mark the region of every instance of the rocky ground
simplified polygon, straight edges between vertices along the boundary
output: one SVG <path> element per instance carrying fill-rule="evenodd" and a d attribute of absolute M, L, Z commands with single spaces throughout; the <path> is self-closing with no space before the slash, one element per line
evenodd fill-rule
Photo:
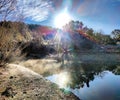
<path fill-rule="evenodd" d="M 56 84 L 52 83 L 44 78 L 39 74 L 31 70 L 20 65 L 14 64 L 8 64 L 6 68 L 2 67 L 0 69 L 0 100 L 79 100 L 78 98 L 71 93 L 70 92 L 66 93 L 65 93 L 61 90 L 60 90 Z"/>

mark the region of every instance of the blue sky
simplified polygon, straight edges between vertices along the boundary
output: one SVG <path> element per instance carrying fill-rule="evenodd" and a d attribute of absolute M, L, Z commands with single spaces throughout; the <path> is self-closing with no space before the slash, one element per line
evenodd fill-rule
<path fill-rule="evenodd" d="M 19 1 L 17 5 L 19 10 L 18 12 L 20 12 L 24 15 L 25 19 L 24 21 L 27 23 L 33 23 L 46 25 L 53 26 L 53 24 L 54 16 L 55 16 L 65 9 L 67 6 L 68 10 L 68 13 L 75 18 L 73 19 L 81 21 L 87 26 L 96 30 L 97 31 L 104 30 L 102 31 L 106 34 L 112 33 L 110 32 L 115 29 L 120 29 L 120 0 L 17 0 Z"/>

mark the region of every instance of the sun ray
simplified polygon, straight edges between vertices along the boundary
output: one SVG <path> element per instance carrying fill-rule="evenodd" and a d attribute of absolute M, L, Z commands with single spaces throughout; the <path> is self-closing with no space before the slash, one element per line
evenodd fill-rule
<path fill-rule="evenodd" d="M 72 20 L 72 19 L 68 12 L 67 13 L 67 8 L 65 8 L 64 11 L 55 16 L 54 23 L 55 27 L 61 29 L 62 29 L 63 26 Z"/>

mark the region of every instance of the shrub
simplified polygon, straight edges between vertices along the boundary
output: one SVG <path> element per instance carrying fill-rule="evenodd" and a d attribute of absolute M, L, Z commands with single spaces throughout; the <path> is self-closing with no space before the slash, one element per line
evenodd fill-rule
<path fill-rule="evenodd" d="M 0 25 L 0 66 L 2 66 L 6 64 L 8 62 L 18 60 L 16 59 L 21 58 L 21 44 L 18 43 L 29 41 L 31 37 L 30 35 L 30 31 L 27 29 L 27 25 L 26 27 L 25 24 L 17 22 L 1 22 Z"/>

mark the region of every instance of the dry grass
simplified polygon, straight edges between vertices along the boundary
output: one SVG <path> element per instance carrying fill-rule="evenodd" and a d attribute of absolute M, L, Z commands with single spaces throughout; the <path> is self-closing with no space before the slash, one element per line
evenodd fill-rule
<path fill-rule="evenodd" d="M 30 37 L 30 34 L 25 25 L 18 22 L 13 23 L 11 22 L 1 22 L 0 25 L 0 66 L 4 66 L 8 61 L 14 61 L 15 59 L 18 60 L 18 56 L 20 59 L 21 50 L 20 45 L 17 44 L 20 42 L 25 42 L 27 40 L 31 40 L 27 38 Z"/>

